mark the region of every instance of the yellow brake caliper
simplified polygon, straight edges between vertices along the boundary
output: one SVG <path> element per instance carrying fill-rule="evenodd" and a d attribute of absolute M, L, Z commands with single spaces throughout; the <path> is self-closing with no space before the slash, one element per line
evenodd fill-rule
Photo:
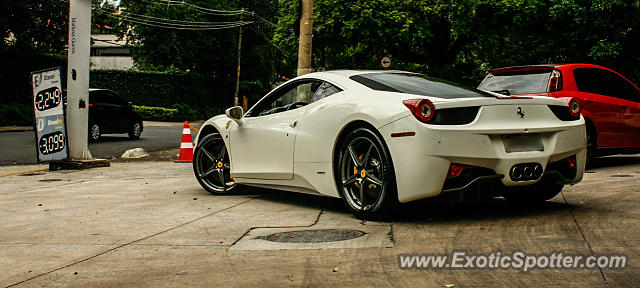
<path fill-rule="evenodd" d="M 356 166 L 354 164 L 354 175 L 359 173 L 358 172 L 358 171 Z M 358 160 L 362 160 L 364 156 L 364 154 L 360 155 L 358 158 L 360 159 Z M 356 182 L 354 183 L 356 187 L 360 188 L 359 185 L 359 184 L 360 183 Z"/>

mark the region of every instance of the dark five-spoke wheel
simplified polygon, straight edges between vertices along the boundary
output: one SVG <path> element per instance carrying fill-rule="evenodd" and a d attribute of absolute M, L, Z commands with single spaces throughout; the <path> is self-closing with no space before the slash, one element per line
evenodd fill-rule
<path fill-rule="evenodd" d="M 377 135 L 371 130 L 364 128 L 359 128 L 349 133 L 342 145 L 339 157 L 339 175 L 338 186 L 342 197 L 349 208 L 358 216 L 366 218 L 380 215 L 388 207 L 398 200 L 395 194 L 395 183 L 393 182 L 392 165 L 385 147 Z"/>
<path fill-rule="evenodd" d="M 215 133 L 206 136 L 200 140 L 194 152 L 193 163 L 194 172 L 199 183 L 209 192 L 213 194 L 225 194 L 237 190 L 237 185 L 234 181 L 230 173 L 230 165 L 228 153 L 224 142 L 219 134 Z"/>

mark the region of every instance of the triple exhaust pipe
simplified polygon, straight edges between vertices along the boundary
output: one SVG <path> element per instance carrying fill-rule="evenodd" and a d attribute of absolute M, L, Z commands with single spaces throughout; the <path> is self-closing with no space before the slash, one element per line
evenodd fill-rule
<path fill-rule="evenodd" d="M 542 176 L 544 171 L 542 165 L 537 163 L 525 163 L 523 164 L 517 164 L 513 166 L 510 170 L 510 176 L 511 180 L 516 181 L 525 181 L 536 180 Z"/>

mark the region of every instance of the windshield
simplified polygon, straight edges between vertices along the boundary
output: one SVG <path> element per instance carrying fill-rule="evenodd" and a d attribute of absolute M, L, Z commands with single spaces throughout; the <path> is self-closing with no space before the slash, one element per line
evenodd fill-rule
<path fill-rule="evenodd" d="M 408 73 L 370 73 L 352 76 L 349 78 L 374 90 L 404 93 L 443 98 L 464 98 L 487 97 L 494 97 L 493 95 L 479 90 L 462 86 L 458 84 L 420 74 Z"/>
<path fill-rule="evenodd" d="M 497 75 L 489 74 L 478 88 L 485 91 L 490 91 L 509 95 L 524 94 L 528 94 L 547 93 L 547 89 L 549 82 L 551 71 L 547 72 L 535 71 L 528 71 L 531 73 L 521 74 L 513 74 Z"/>

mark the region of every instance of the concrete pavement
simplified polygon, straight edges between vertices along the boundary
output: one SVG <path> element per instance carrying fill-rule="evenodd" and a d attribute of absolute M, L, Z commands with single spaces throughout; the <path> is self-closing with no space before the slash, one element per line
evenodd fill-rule
<path fill-rule="evenodd" d="M 160 162 L 112 163 L 111 167 L 80 171 L 38 171 L 46 166 L 0 166 L 0 282 L 0 286 L 33 287 L 45 286 L 84 287 L 142 286 L 148 287 L 205 286 L 227 287 L 352 286 L 484 287 L 545 286 L 581 287 L 638 287 L 640 283 L 640 156 L 620 156 L 598 161 L 581 184 L 565 188 L 564 193 L 538 208 L 518 208 L 499 198 L 482 204 L 466 205 L 445 205 L 426 200 L 404 206 L 402 212 L 385 222 L 360 221 L 348 213 L 339 199 L 260 189 L 249 189 L 240 195 L 212 196 L 202 189 L 193 176 L 191 165 Z M 620 253 L 628 256 L 627 268 L 619 270 L 540 270 L 524 273 L 514 270 L 403 270 L 398 268 L 398 255 L 410 253 L 445 253 L 461 249 L 475 253 L 522 250 L 528 253 L 604 254 Z M 262 230 L 285 231 L 315 228 L 368 230 L 369 236 L 351 240 L 341 248 L 317 247 L 313 249 L 262 247 L 256 240 Z M 20 171 L 33 171 L 26 174 L 5 176 Z"/>

